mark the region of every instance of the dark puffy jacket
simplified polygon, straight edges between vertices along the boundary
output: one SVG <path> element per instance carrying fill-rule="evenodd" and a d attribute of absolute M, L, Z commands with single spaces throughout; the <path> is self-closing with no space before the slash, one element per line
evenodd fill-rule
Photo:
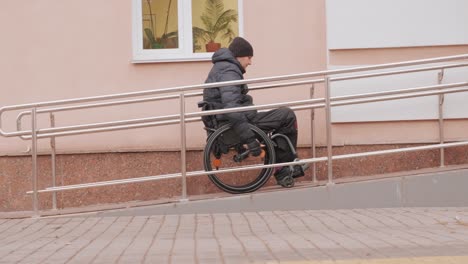
<path fill-rule="evenodd" d="M 245 85 L 234 85 L 208 89 L 204 89 L 203 94 L 204 101 L 214 103 L 216 109 L 221 109 L 252 105 L 252 99 L 248 94 L 248 87 Z M 212 58 L 213 66 L 206 80 L 206 83 L 220 82 L 238 80 L 242 80 L 245 71 L 241 65 L 233 55 L 229 49 L 223 48 L 214 53 Z M 222 118 L 228 119 L 232 125 L 234 130 L 240 137 L 243 142 L 247 143 L 255 139 L 255 135 L 248 127 L 248 122 L 256 113 L 256 111 L 243 111 L 245 112 L 240 112 L 224 114 Z"/>

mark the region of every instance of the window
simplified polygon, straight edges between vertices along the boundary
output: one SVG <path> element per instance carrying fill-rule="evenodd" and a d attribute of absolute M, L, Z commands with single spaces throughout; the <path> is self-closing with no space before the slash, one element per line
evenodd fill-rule
<path fill-rule="evenodd" d="M 210 59 L 213 52 L 222 47 L 227 47 L 231 40 L 236 36 L 242 35 L 242 0 L 133 0 L 134 15 L 133 30 L 133 62 L 157 62 L 203 60 Z"/>

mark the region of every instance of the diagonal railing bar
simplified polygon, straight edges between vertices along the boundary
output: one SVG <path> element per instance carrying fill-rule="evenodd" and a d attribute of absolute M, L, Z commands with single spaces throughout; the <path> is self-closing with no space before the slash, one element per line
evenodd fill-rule
<path fill-rule="evenodd" d="M 122 129 L 126 125 L 133 125 L 142 124 L 142 127 L 152 126 L 148 124 L 158 125 L 159 120 L 163 125 L 176 124 L 180 123 L 180 114 L 173 115 L 125 120 L 72 126 L 38 129 L 37 134 L 39 138 L 55 136 L 64 136 L 64 134 L 58 132 L 76 131 L 81 131 L 77 134 L 84 134 L 89 128 L 89 133 L 112 131 Z M 439 94 L 460 91 L 464 91 L 464 89 L 454 91 L 448 90 L 446 91 L 441 89 L 453 88 L 463 86 L 468 86 L 468 82 L 461 82 L 459 83 L 427 86 L 382 92 L 360 94 L 345 96 L 331 97 L 331 105 L 336 106 L 372 102 L 376 99 L 358 100 L 361 98 L 365 98 L 389 95 L 403 94 L 407 94 L 415 92 L 420 92 L 437 90 L 438 91 L 427 95 Z M 254 110 L 260 110 L 271 109 L 286 106 L 304 106 L 304 109 L 318 108 L 324 106 L 325 99 L 318 98 L 316 99 L 311 99 L 279 103 L 240 107 L 234 108 L 196 112 L 186 113 L 184 117 L 189 119 L 188 122 L 198 121 L 200 119 L 190 119 L 196 117 Z M 416 93 L 416 94 L 405 96 L 396 96 L 395 99 L 400 99 L 421 96 L 425 96 L 427 93 Z M 22 136 L 31 134 L 31 131 L 19 131 L 14 133 Z M 384 97 L 389 99 L 380 99 L 377 101 L 390 100 L 391 97 Z M 339 103 L 335 101 L 347 101 L 344 103 Z M 102 128 L 109 128 L 109 130 L 104 129 L 96 130 Z M 359 99 L 354 101 L 349 101 L 352 99 Z M 136 128 L 139 126 L 133 126 L 130 128 Z M 28 135 L 27 139 L 31 138 Z M 73 133 L 66 135 L 73 135 Z"/>
<path fill-rule="evenodd" d="M 374 77 L 378 77 L 392 75 L 411 73 L 436 70 L 448 69 L 452 68 L 467 67 L 468 63 L 456 63 L 458 64 L 453 64 L 439 65 L 427 67 L 422 67 L 411 69 L 398 70 L 382 72 L 354 75 L 348 75 L 340 77 L 336 77 L 330 78 L 330 81 L 340 81 L 358 79 Z"/>
<path fill-rule="evenodd" d="M 125 100 L 120 101 L 104 102 L 92 104 L 79 105 L 58 107 L 45 109 L 38 109 L 37 114 L 42 113 L 66 111 L 92 108 L 109 106 L 113 106 L 125 104 L 132 104 L 146 102 L 151 102 L 170 99 L 177 99 L 180 95 L 167 95 L 169 96 L 164 96 L 145 98 Z M 366 74 L 352 75 L 342 77 L 330 78 L 330 81 L 339 81 L 374 77 L 398 74 L 412 73 L 416 72 L 432 70 L 440 70 L 468 66 L 468 63 L 463 63 L 461 64 L 451 64 L 441 65 L 411 69 L 392 71 Z M 314 79 L 316 80 L 311 80 L 272 84 L 250 87 L 249 90 L 260 90 L 265 89 L 285 87 L 308 84 L 314 84 L 324 82 L 324 79 Z M 21 131 L 21 118 L 26 115 L 30 115 L 31 111 L 23 111 L 17 117 L 17 131 Z M 187 93 L 185 97 L 190 97 L 199 96 L 203 94 L 202 92 L 196 92 L 194 93 Z M 103 130 L 89 130 L 98 132 L 111 131 L 117 130 L 118 129 Z M 294 110 L 310 109 L 311 108 L 295 107 Z M 32 137 L 21 135 L 22 139 L 27 140 Z M 112 127 L 125 129 L 120 124 Z M 83 134 L 83 130 L 79 129 L 79 134 Z M 72 135 L 75 133 L 67 133 L 66 134 Z M 141 127 L 149 127 L 145 125 Z M 142 124 L 148 124 L 147 122 Z M 341 99 L 335 98 L 339 100 Z"/>
<path fill-rule="evenodd" d="M 57 105 L 79 103 L 95 101 L 117 99 L 130 97 L 143 96 L 166 93 L 184 92 L 194 90 L 208 88 L 215 88 L 232 85 L 236 85 L 252 83 L 270 82 L 287 80 L 308 78 L 320 76 L 331 75 L 364 71 L 377 70 L 397 67 L 401 67 L 457 60 L 461 60 L 468 59 L 468 54 L 462 54 L 464 55 L 451 56 L 427 59 L 383 64 L 334 70 L 327 70 L 314 72 L 286 75 L 271 77 L 257 78 L 235 81 L 184 86 L 169 88 L 144 91 L 98 96 L 45 102 L 25 104 L 3 107 L 0 108 L 0 135 L 7 137 L 18 136 L 18 135 L 5 132 L 2 128 L 2 114 L 6 111 L 16 110 L 36 107 L 37 108 Z"/>
<path fill-rule="evenodd" d="M 351 95 L 332 97 L 332 101 L 338 101 L 363 98 L 372 97 L 403 94 L 407 93 L 420 92 L 430 91 L 444 89 L 453 88 L 457 87 L 468 86 L 468 82 L 457 82 L 459 83 L 444 84 L 428 86 L 424 86 L 420 87 L 410 88 L 380 92 L 366 93 L 361 94 Z"/>
<path fill-rule="evenodd" d="M 146 122 L 162 121 L 167 120 L 176 119 L 180 119 L 180 114 L 169 115 L 163 116 L 133 119 L 117 121 L 97 123 L 64 127 L 44 128 L 38 130 L 38 134 L 50 133 L 59 132 L 82 129 L 107 127 L 123 125 L 128 125 Z M 276 107 L 300 105 L 306 103 L 316 102 L 320 102 L 320 99 L 309 99 L 307 100 L 302 100 L 290 102 L 270 104 L 251 106 L 232 108 L 226 109 L 197 112 L 187 113 L 185 116 L 186 118 L 197 117 L 216 114 L 229 113 L 235 112 L 252 110 L 271 109 Z M 32 131 L 26 130 L 25 131 L 11 132 L 15 136 L 30 135 Z"/>
<path fill-rule="evenodd" d="M 356 104 L 385 101 L 394 100 L 405 99 L 419 97 L 429 96 L 449 93 L 453 93 L 464 92 L 468 91 L 468 87 L 464 88 L 462 88 L 450 89 L 442 91 L 426 91 L 422 92 L 405 94 L 401 95 L 392 95 L 379 97 L 371 99 L 352 100 L 337 102 L 332 103 L 332 106 L 340 106 Z"/>
<path fill-rule="evenodd" d="M 122 105 L 125 104 L 132 104 L 148 102 L 153 102 L 162 100 L 175 99 L 179 98 L 179 95 L 169 95 L 167 96 L 151 97 L 147 98 L 133 99 L 119 101 L 105 102 L 90 104 L 79 105 L 40 109 L 36 112 L 39 114 L 42 113 L 66 111 L 102 107 Z M 374 77 L 398 74 L 412 73 L 417 72 L 433 70 L 447 69 L 451 68 L 464 67 L 468 66 L 467 62 L 462 64 L 455 64 L 439 65 L 435 66 L 412 69 L 365 74 L 355 75 L 351 75 L 342 77 L 330 78 L 330 81 L 339 81 Z M 316 80 L 311 80 L 291 82 L 258 86 L 249 87 L 249 90 L 261 90 L 265 89 L 287 87 L 299 85 L 320 83 L 324 82 L 324 79 L 314 79 Z M 17 130 L 21 131 L 21 120 L 23 116 L 32 114 L 30 111 L 25 111 L 18 114 L 17 119 Z M 195 92 L 193 93 L 187 93 L 186 97 L 202 96 L 203 92 Z"/>
<path fill-rule="evenodd" d="M 37 191 L 41 193 L 72 190 L 96 187 L 98 187 L 134 183 L 138 183 L 157 180 L 176 178 L 182 177 L 182 173 L 175 173 L 171 174 L 162 175 L 141 177 L 125 179 L 98 182 L 81 184 L 70 185 L 59 187 L 50 187 Z M 468 141 L 457 142 L 440 144 L 434 144 L 422 146 L 402 148 L 367 152 L 348 154 L 336 155 L 331 158 L 334 160 L 339 160 L 355 158 L 391 154 L 437 149 L 464 146 L 468 145 Z M 317 158 L 301 159 L 300 161 L 288 162 L 265 165 L 248 165 L 241 167 L 235 167 L 217 170 L 216 173 L 230 173 L 266 168 L 273 168 L 279 166 L 284 166 L 299 165 L 307 163 L 314 163 L 327 161 L 327 157 L 321 157 Z M 200 176 L 212 174 L 214 171 L 193 171 L 186 173 L 188 177 Z M 27 194 L 32 194 L 32 191 L 28 191 Z"/>
<path fill-rule="evenodd" d="M 41 109 L 37 111 L 38 115 L 40 113 L 56 112 L 85 109 L 101 107 L 114 106 L 126 104 L 140 103 L 149 102 L 172 99 L 178 99 L 180 95 L 176 94 L 177 95 L 171 95 L 145 98 L 126 100 L 106 102 L 91 104 L 78 105 L 70 106 Z M 319 79 L 315 80 L 311 80 L 291 82 L 276 84 L 265 85 L 259 86 L 249 87 L 249 90 L 258 90 L 274 88 L 295 86 L 300 85 L 316 83 L 319 83 L 323 81 L 323 79 Z M 25 111 L 20 113 L 17 117 L 17 123 L 21 123 L 20 120 L 23 116 L 32 114 L 30 111 Z M 203 95 L 203 92 L 186 93 L 185 98 L 199 96 Z M 22 130 L 20 125 L 18 130 Z"/>
<path fill-rule="evenodd" d="M 101 107 L 112 106 L 127 104 L 133 104 L 138 103 L 159 101 L 161 100 L 176 99 L 180 97 L 179 95 L 170 95 L 168 96 L 152 97 L 146 98 L 126 100 L 118 101 L 106 102 L 91 104 L 68 106 L 51 108 L 43 109 L 38 110 L 37 113 L 45 113 L 66 111 L 84 109 Z M 252 87 L 248 90 L 260 90 L 264 89 L 277 88 L 287 86 L 294 86 L 308 84 L 319 83 L 321 79 L 317 80 L 312 80 L 292 82 L 278 84 L 274 84 Z M 24 111 L 18 114 L 16 124 L 17 122 L 17 132 L 22 131 L 22 118 L 27 115 L 31 115 L 31 111 Z M 199 96 L 203 94 L 202 92 L 197 92 L 195 93 L 189 93 L 184 97 L 190 97 Z M 27 136 L 21 135 L 20 137 L 26 140 L 32 138 Z M 13 134 L 12 136 L 17 136 L 17 134 Z M 116 127 L 120 127 L 118 124 Z"/>

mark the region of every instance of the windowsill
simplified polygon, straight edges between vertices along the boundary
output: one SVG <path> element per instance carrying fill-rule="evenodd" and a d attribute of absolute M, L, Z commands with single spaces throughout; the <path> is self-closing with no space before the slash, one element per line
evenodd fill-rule
<path fill-rule="evenodd" d="M 187 58 L 167 59 L 133 59 L 130 63 L 137 64 L 156 63 L 168 63 L 187 62 L 202 62 L 211 61 L 211 56 L 207 58 Z"/>

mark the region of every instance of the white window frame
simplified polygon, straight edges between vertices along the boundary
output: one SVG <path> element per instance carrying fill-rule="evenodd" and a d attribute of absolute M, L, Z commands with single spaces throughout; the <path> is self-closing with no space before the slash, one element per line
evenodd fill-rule
<path fill-rule="evenodd" d="M 199 61 L 210 60 L 213 52 L 195 53 L 193 52 L 192 21 L 192 0 L 178 0 L 178 20 L 179 42 L 179 47 L 174 49 L 143 49 L 143 36 L 142 1 L 140 0 L 132 0 L 133 16 L 132 36 L 133 52 L 133 63 L 169 62 L 190 61 Z M 243 0 L 238 0 L 238 16 L 239 36 L 243 36 Z"/>

